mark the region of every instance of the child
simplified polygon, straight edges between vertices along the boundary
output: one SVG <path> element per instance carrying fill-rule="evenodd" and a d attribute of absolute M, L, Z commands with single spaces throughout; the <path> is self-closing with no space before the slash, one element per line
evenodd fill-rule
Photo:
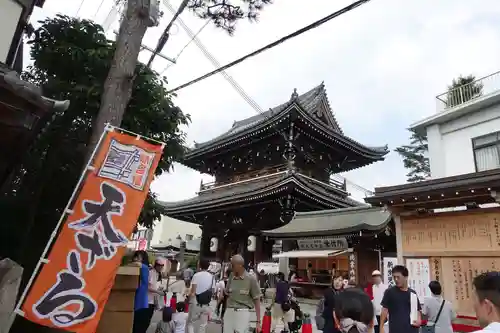
<path fill-rule="evenodd" d="M 183 333 L 185 332 L 188 315 L 185 311 L 185 303 L 183 302 L 178 302 L 176 308 L 177 312 L 173 314 L 172 319 L 173 319 L 175 330 L 174 328 L 174 333 Z"/>
<path fill-rule="evenodd" d="M 157 324 L 156 328 L 155 333 L 175 333 L 175 331 L 174 322 L 172 321 L 173 317 L 173 312 L 171 308 L 169 307 L 164 307 L 162 311 L 162 320 Z"/>
<path fill-rule="evenodd" d="M 340 293 L 335 296 L 335 303 L 334 316 L 335 322 L 341 333 L 362 333 L 371 332 L 373 328 L 374 310 L 372 302 L 367 294 L 363 291 L 357 288 L 351 288 Z"/>

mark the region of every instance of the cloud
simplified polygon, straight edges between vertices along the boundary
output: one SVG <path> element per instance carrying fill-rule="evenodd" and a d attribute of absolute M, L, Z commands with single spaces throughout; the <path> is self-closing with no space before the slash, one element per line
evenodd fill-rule
<path fill-rule="evenodd" d="M 392 149 L 407 142 L 406 126 L 436 112 L 435 96 L 444 91 L 452 79 L 460 74 L 472 74 L 484 76 L 497 71 L 500 47 L 495 41 L 500 39 L 500 2 L 496 0 L 482 0 L 480 4 L 466 0 L 375 0 L 322 26 L 232 68 L 228 72 L 264 110 L 287 101 L 295 87 L 301 93 L 325 80 L 331 106 L 341 126 L 347 135 L 367 145 L 388 145 Z M 200 39 L 221 64 L 231 61 L 352 2 L 350 1 L 288 0 L 277 1 L 263 12 L 258 23 L 239 22 L 235 35 L 231 37 L 209 24 L 199 35 Z M 188 129 L 188 143 L 206 141 L 227 130 L 234 121 L 254 115 L 256 111 L 246 103 L 219 74 L 179 91 L 175 103 L 192 116 L 193 121 Z M 347 173 L 348 179 L 367 188 L 404 182 L 406 172 L 399 157 L 392 152 L 385 161 Z M 186 167 L 175 165 L 175 171 L 156 180 L 153 187 L 162 200 L 174 201 L 194 196 L 202 178 L 209 179 Z M 171 88 L 215 69 L 192 42 L 177 60 L 177 64 L 165 71 Z M 69 15 L 74 15 L 80 3 L 63 0 L 48 0 L 43 10 L 36 13 L 36 19 L 61 11 Z M 100 11 L 96 13 L 101 0 L 84 0 L 80 15 L 103 22 L 112 4 L 111 0 L 105 0 Z M 177 25 L 163 53 L 173 58 L 189 41 L 189 36 Z M 144 43 L 153 47 L 171 16 L 167 9 L 161 25 L 148 31 Z M 195 33 L 205 23 L 186 11 L 181 17 Z M 155 69 L 162 71 L 169 64 L 158 57 L 154 64 Z M 147 52 L 143 52 L 140 59 L 147 59 Z M 176 7 L 181 1 L 170 1 Z M 364 195 L 352 193 L 358 199 Z"/>

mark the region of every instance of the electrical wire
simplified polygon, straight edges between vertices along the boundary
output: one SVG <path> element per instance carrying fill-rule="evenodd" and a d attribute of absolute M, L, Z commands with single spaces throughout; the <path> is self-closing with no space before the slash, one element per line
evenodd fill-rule
<path fill-rule="evenodd" d="M 173 59 L 177 62 L 179 58 L 184 51 L 197 37 L 204 29 L 210 22 L 208 19 L 205 23 L 194 35 L 190 36 L 190 39 L 186 45 L 185 43 L 185 45 Z M 166 70 L 167 70 L 176 63 L 171 62 L 173 63 L 170 63 L 161 71 L 159 75 L 162 76 Z M 181 20 L 182 19 L 178 18 L 178 22 L 181 22 Z"/>
<path fill-rule="evenodd" d="M 94 21 L 96 17 L 102 7 L 103 4 L 105 0 L 101 0 L 101 1 L 95 13 L 94 14 L 93 19 Z"/>
<path fill-rule="evenodd" d="M 184 10 L 187 6 L 189 0 L 183 0 L 180 6 L 176 12 L 175 13 L 171 20 L 164 30 L 157 43 L 157 45 L 154 51 L 151 55 L 149 60 L 146 66 L 151 68 L 151 65 L 156 55 L 161 52 L 164 46 L 168 40 L 169 38 L 169 34 L 170 30 L 174 23 Z"/>
<path fill-rule="evenodd" d="M 117 17 L 117 16 L 121 14 L 122 4 L 123 0 L 117 0 L 113 2 L 115 3 L 114 4 L 108 13 L 106 17 L 103 22 L 102 26 L 105 33 L 107 33 L 112 26 L 115 21 Z"/>
<path fill-rule="evenodd" d="M 185 23 L 181 18 L 178 18 L 178 22 L 198 48 L 201 50 L 204 55 L 212 64 L 216 68 L 220 67 L 219 61 L 209 52 L 205 46 L 193 32 Z M 263 110 L 243 89 L 224 69 L 220 73 L 233 87 L 243 99 L 259 113 L 263 114 Z M 175 10 L 170 4 L 167 0 L 164 0 L 164 3 L 171 12 L 175 12 Z"/>
<path fill-rule="evenodd" d="M 291 39 L 320 26 L 325 23 L 362 5 L 372 0 L 358 0 L 352 4 L 345 7 L 309 25 L 298 30 L 275 41 L 265 46 L 219 68 L 215 70 L 197 78 L 168 91 L 170 93 L 177 91 L 214 75 L 222 71 L 230 68 L 246 60 L 263 52 L 273 48 L 281 44 L 290 39 Z"/>
<path fill-rule="evenodd" d="M 80 11 L 85 1 L 86 0 L 81 0 L 80 4 L 75 15 L 77 18 L 78 16 Z"/>
<path fill-rule="evenodd" d="M 258 113 L 262 115 L 266 118 L 270 118 L 269 116 L 265 115 L 263 110 L 255 100 L 251 98 L 237 82 L 234 78 L 229 75 L 225 70 L 221 70 L 221 74 L 246 102 Z M 193 32 L 180 17 L 176 20 L 185 31 L 191 39 L 190 42 L 194 42 L 202 52 L 207 59 L 216 67 L 216 68 L 221 66 L 217 59 L 213 56 L 199 39 L 197 35 L 199 32 L 195 34 Z M 351 181 L 340 175 L 336 174 L 331 176 L 338 178 L 341 182 L 345 182 L 364 193 L 372 195 L 373 192 Z M 297 152 L 301 152 L 304 156 L 309 159 L 315 164 L 315 159 L 311 155 L 300 151 L 292 142 L 292 145 Z M 163 0 L 165 5 L 172 13 L 176 13 L 175 9 L 167 0 Z M 273 127 L 274 130 L 279 134 L 281 133 Z M 330 175 L 330 171 L 325 168 L 325 170 Z M 206 24 L 201 28 L 203 29 Z"/>

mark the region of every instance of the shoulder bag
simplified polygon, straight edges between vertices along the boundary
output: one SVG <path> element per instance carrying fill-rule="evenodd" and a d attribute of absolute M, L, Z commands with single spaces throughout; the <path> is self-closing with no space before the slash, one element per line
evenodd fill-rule
<path fill-rule="evenodd" d="M 443 309 L 445 302 L 444 298 L 443 300 L 440 307 L 440 308 L 432 326 L 428 325 L 422 327 L 422 333 L 435 333 L 436 331 L 436 327 L 435 327 L 439 319 Z"/>

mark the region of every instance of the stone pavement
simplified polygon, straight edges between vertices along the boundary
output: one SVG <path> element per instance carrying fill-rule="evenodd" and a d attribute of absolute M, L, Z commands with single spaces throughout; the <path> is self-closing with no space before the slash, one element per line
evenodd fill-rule
<path fill-rule="evenodd" d="M 314 318 L 316 309 L 316 306 L 314 300 L 299 300 L 300 307 L 303 312 L 310 314 L 311 318 L 313 322 L 313 333 L 319 333 L 322 331 L 317 330 L 316 326 L 314 322 Z M 147 332 L 148 333 L 154 333 L 154 330 L 158 321 L 161 320 L 161 311 L 156 311 L 153 317 L 152 322 Z M 220 333 L 220 329 L 217 328 L 219 327 L 214 325 L 210 325 L 207 329 L 206 333 Z M 266 307 L 269 305 L 269 300 L 261 305 L 261 315 L 263 315 Z M 255 327 L 255 323 L 256 319 L 255 312 L 253 311 L 251 322 L 251 327 Z M 278 325 L 276 331 L 280 332 L 283 327 L 282 323 L 281 325 Z M 215 309 L 215 302 L 212 302 L 212 309 Z"/>

